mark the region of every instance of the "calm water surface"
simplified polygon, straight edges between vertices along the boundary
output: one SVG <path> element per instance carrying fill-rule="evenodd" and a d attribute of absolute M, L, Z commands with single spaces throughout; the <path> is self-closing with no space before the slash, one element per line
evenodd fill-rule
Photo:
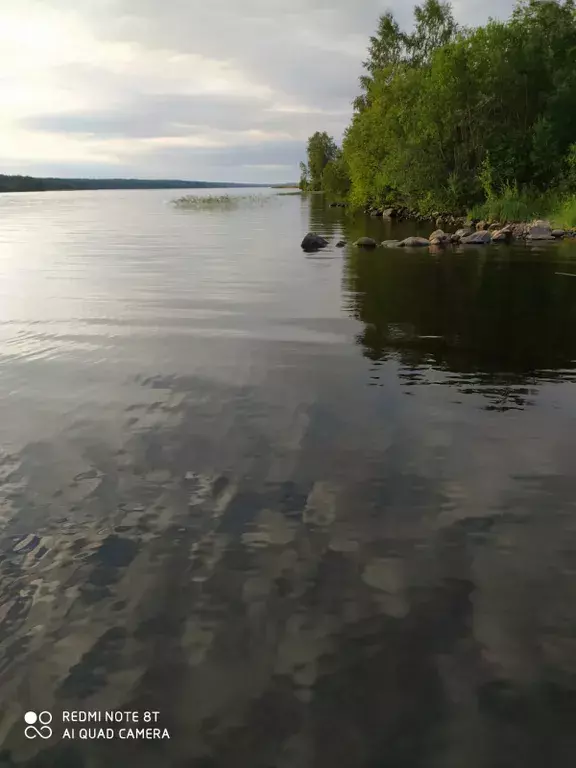
<path fill-rule="evenodd" d="M 368 253 L 333 247 L 338 238 L 374 234 L 380 239 L 417 232 L 415 227 L 347 217 L 321 199 L 258 192 L 268 198 L 225 211 L 178 211 L 170 207 L 171 191 L 92 192 L 1 195 L 0 201 L 0 765 L 45 768 L 525 768 L 574 766 L 576 750 L 576 281 L 554 272 L 576 272 L 576 243 L 531 248 L 496 246 L 443 253 L 391 250 Z M 159 711 L 157 727 L 169 730 L 170 740 L 120 739 L 96 739 L 64 738 L 63 711 Z M 23 716 L 28 710 L 52 712 L 52 738 L 25 738 Z M 303 254 L 299 241 L 309 228 L 328 235 L 333 245 L 319 254 Z"/>

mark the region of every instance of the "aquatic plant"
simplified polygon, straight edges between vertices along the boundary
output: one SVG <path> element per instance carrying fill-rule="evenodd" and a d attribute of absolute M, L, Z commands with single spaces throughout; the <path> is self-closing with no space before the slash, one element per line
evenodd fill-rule
<path fill-rule="evenodd" d="M 195 210 L 226 209 L 233 209 L 240 206 L 251 205 L 263 205 L 270 201 L 274 196 L 262 195 L 225 195 L 186 195 L 172 201 L 173 205 L 178 208 Z"/>

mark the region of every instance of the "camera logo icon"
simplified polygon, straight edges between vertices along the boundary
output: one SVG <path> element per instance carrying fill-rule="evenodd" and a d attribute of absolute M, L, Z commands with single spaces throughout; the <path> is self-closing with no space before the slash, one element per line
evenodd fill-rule
<path fill-rule="evenodd" d="M 24 731 L 26 738 L 33 739 L 39 737 L 46 740 L 52 736 L 53 731 L 50 725 L 53 719 L 51 713 L 47 711 L 42 711 L 38 713 L 31 711 L 27 711 L 24 716 L 24 721 L 28 724 Z M 36 726 L 38 722 L 40 726 Z"/>

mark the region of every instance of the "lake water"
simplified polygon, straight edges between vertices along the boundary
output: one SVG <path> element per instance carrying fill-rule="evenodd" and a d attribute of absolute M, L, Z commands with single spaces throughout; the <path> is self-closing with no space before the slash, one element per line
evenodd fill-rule
<path fill-rule="evenodd" d="M 259 190 L 264 197 L 229 210 L 176 210 L 168 204 L 178 191 L 134 191 L 1 195 L 0 199 L 0 765 L 44 768 L 509 768 L 574 767 L 576 748 L 576 281 L 555 272 L 576 272 L 576 242 L 533 247 L 492 246 L 442 252 L 336 249 L 336 240 L 374 233 L 380 239 L 431 230 L 348 216 L 322 200 Z M 121 724 L 113 723 L 113 739 L 80 737 L 85 723 L 63 722 L 63 712 L 138 711 L 139 725 L 167 730 L 171 739 L 120 738 Z M 25 736 L 26 711 L 51 712 L 52 738 Z M 299 242 L 309 229 L 329 236 L 332 245 L 318 254 L 303 254 Z"/>

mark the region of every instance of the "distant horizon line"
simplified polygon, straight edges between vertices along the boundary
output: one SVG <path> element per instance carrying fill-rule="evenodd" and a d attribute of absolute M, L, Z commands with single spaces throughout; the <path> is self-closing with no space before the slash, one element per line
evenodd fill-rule
<path fill-rule="evenodd" d="M 290 188 L 298 186 L 291 182 L 275 183 L 237 182 L 228 182 L 173 179 L 156 179 L 132 177 L 90 177 L 34 176 L 18 174 L 0 174 L 0 194 L 17 192 L 72 191 L 133 189 L 171 189 L 176 190 L 221 189 L 278 188 Z"/>
<path fill-rule="evenodd" d="M 298 186 L 296 182 L 243 182 L 222 181 L 198 179 L 190 179 L 135 176 L 98 176 L 84 175 L 72 176 L 50 175 L 37 175 L 26 173 L 0 173 L 0 178 L 22 178 L 42 180 L 81 181 L 119 181 L 128 182 L 132 181 L 137 182 L 191 184 L 211 184 L 237 186 L 253 186 L 258 187 L 281 186 Z"/>

